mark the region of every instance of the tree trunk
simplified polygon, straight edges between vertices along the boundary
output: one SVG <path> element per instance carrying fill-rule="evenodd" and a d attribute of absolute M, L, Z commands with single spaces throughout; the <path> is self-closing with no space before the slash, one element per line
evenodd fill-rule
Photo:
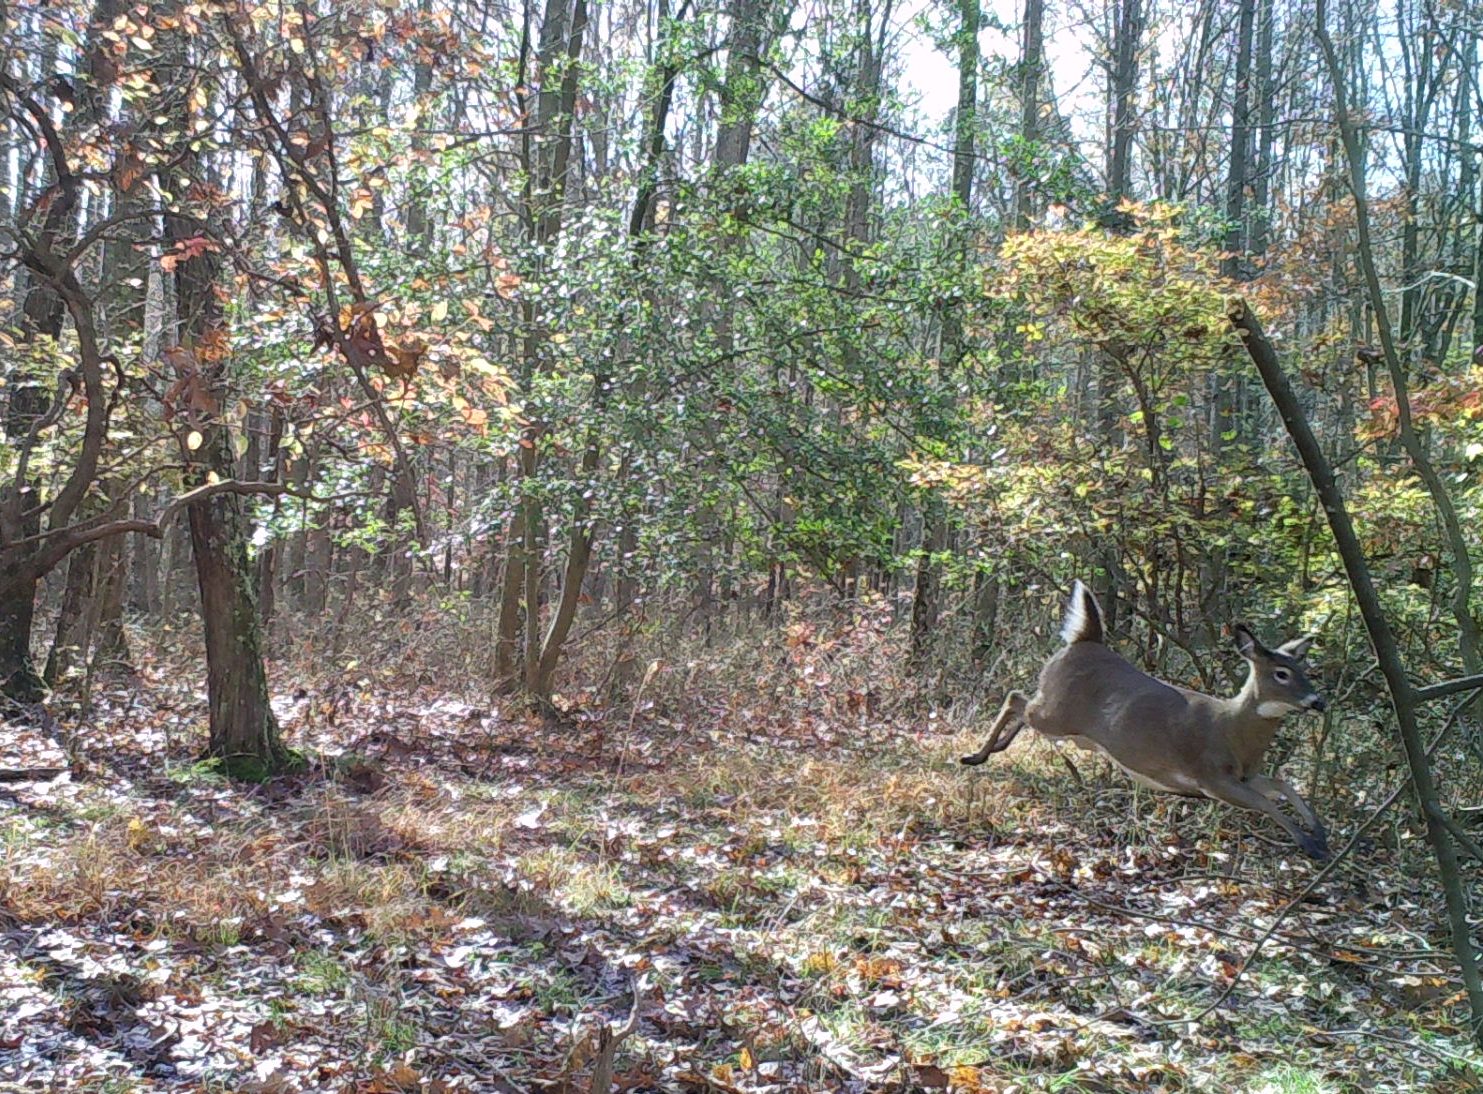
<path fill-rule="evenodd" d="M 1143 28 L 1142 0 L 1118 0 L 1115 11 L 1114 50 L 1111 95 L 1112 114 L 1108 146 L 1107 186 L 1112 204 L 1132 196 L 1131 173 L 1131 151 L 1136 124 L 1135 107 L 1138 55 Z"/>
<path fill-rule="evenodd" d="M 1247 195 L 1252 129 L 1250 121 L 1250 74 L 1257 0 L 1240 0 L 1229 162 L 1226 189 L 1226 214 L 1228 222 L 1224 256 L 1220 267 L 1222 276 L 1235 280 L 1247 280 L 1251 270 L 1246 258 L 1251 239 Z M 1214 458 L 1219 459 L 1227 437 L 1239 431 L 1238 409 L 1242 402 L 1241 368 L 1226 370 L 1214 369 L 1211 379 L 1214 388 L 1209 436 L 1209 445 Z M 1232 351 L 1227 358 L 1234 358 L 1239 351 Z"/>
<path fill-rule="evenodd" d="M 98 616 L 92 659 L 93 671 L 104 670 L 128 675 L 134 673 L 124 623 L 123 608 L 128 579 L 127 553 L 125 541 L 120 537 L 112 537 L 101 545 L 97 582 L 99 593 Z"/>
<path fill-rule="evenodd" d="M 208 755 L 220 761 L 230 776 L 259 781 L 291 765 L 296 757 L 283 745 L 270 703 L 249 545 L 250 529 L 245 500 L 236 493 L 216 493 L 186 506 L 200 598 L 206 651 L 209 716 Z M 201 388 L 179 428 L 181 453 L 196 483 L 232 479 L 234 462 L 229 426 L 220 416 L 229 396 L 228 372 L 232 351 L 217 289 L 220 267 L 219 253 L 206 249 L 176 265 L 177 345 L 166 354 L 182 376 Z M 211 209 L 185 206 L 193 175 L 200 173 L 199 160 L 183 154 L 173 175 L 162 180 L 164 191 L 180 196 L 166 214 L 166 236 L 174 244 L 199 236 L 211 217 Z M 179 55 L 188 52 L 184 41 L 173 44 Z"/>
<path fill-rule="evenodd" d="M 570 164 L 581 57 L 588 24 L 588 0 L 547 0 L 539 39 L 534 123 L 521 137 L 521 158 L 526 183 L 521 199 L 523 217 L 535 251 L 535 276 L 544 277 L 553 247 L 560 234 Z M 496 686 L 504 690 L 517 684 L 536 695 L 542 680 L 541 546 L 545 538 L 545 519 L 533 485 L 540 468 L 543 427 L 534 421 L 522 431 L 517 457 L 521 489 L 510 524 L 495 657 Z M 529 392 L 536 375 L 550 367 L 545 359 L 548 339 L 545 319 L 531 300 L 522 300 L 523 340 L 520 385 Z M 519 63 L 521 112 L 528 109 L 528 93 L 524 90 L 530 61 L 530 8 L 527 0 Z M 524 643 L 517 643 L 519 615 L 509 609 L 523 600 Z M 515 664 L 517 651 L 522 664 Z"/>
<path fill-rule="evenodd" d="M 955 116 L 955 149 L 951 183 L 954 200 L 954 224 L 950 226 L 950 246 L 959 278 L 964 278 L 968 255 L 968 230 L 972 209 L 976 141 L 980 11 L 979 0 L 959 0 L 958 60 L 959 90 Z M 941 609 L 941 555 L 947 550 L 949 537 L 947 509 L 936 492 L 929 494 L 923 510 L 923 536 L 917 563 L 910 632 L 910 661 L 920 671 L 926 658 Z M 965 353 L 961 313 L 964 301 L 946 298 L 939 314 L 941 341 L 938 357 L 937 381 L 941 398 L 957 373 Z M 879 64 L 873 72 L 878 83 Z"/>
<path fill-rule="evenodd" d="M 1249 249 L 1253 257 L 1264 256 L 1267 250 L 1271 217 L 1270 199 L 1275 129 L 1275 93 L 1272 76 L 1275 0 L 1261 0 L 1255 62 L 1255 98 L 1257 109 L 1251 207 L 1248 218 L 1250 226 Z"/>
<path fill-rule="evenodd" d="M 252 585 L 248 546 L 248 526 L 240 497 L 220 493 L 187 508 L 202 609 L 207 661 L 210 738 L 207 754 L 222 761 L 226 773 L 237 778 L 261 780 L 291 765 L 294 756 L 282 743 L 270 701 L 264 665 L 258 609 Z M 211 462 L 230 457 L 230 449 L 217 445 Z M 226 440 L 224 426 L 218 436 Z"/>
<path fill-rule="evenodd" d="M 542 644 L 533 691 L 539 698 L 550 699 L 555 674 L 580 602 L 582 588 L 590 566 L 595 530 L 592 525 L 590 491 L 582 491 L 575 504 L 558 602 Z M 659 162 L 664 149 L 664 139 L 678 68 L 669 60 L 659 71 L 660 85 L 641 145 L 645 155 L 644 171 L 630 216 L 628 228 L 633 264 L 640 264 L 646 251 L 644 241 L 651 219 L 652 205 L 657 194 Z M 610 396 L 611 375 L 604 366 L 594 368 L 589 416 L 580 474 L 585 481 L 598 474 L 602 453 L 601 414 Z"/>
<path fill-rule="evenodd" d="M 1040 87 L 1043 62 L 1043 36 L 1044 0 L 1025 0 L 1019 95 L 1020 101 L 1019 136 L 1024 146 L 1023 155 L 1028 158 L 1034 155 L 1039 141 Z M 1013 227 L 1020 232 L 1029 229 L 1034 209 L 1033 193 L 1034 179 L 1022 172 L 1015 185 L 1015 209 Z"/>
<path fill-rule="evenodd" d="M 720 94 L 721 114 L 714 157 L 715 166 L 722 172 L 748 162 L 755 118 L 766 92 L 767 83 L 761 78 L 760 59 L 772 0 L 730 0 L 727 6 L 727 16 L 730 24 L 727 41 L 727 60 Z"/>
<path fill-rule="evenodd" d="M 19 702 L 37 702 L 44 695 L 44 686 L 32 663 L 30 646 L 35 608 L 36 582 L 32 580 L 13 583 L 6 581 L 5 587 L 14 591 L 0 599 L 0 693 Z"/>
<path fill-rule="evenodd" d="M 86 626 L 88 605 L 94 600 L 98 545 L 90 542 L 69 555 L 62 602 L 59 610 L 52 644 L 42 675 L 47 685 L 53 687 L 75 667 L 86 662 L 93 638 L 90 628 Z"/>
<path fill-rule="evenodd" d="M 1221 275 L 1233 279 L 1242 278 L 1246 267 L 1244 256 L 1249 244 L 1246 195 L 1252 131 L 1250 120 L 1250 72 L 1253 46 L 1256 0 L 1240 0 L 1238 31 L 1235 64 L 1235 83 L 1232 112 L 1231 143 L 1227 181 L 1226 210 L 1228 226 L 1225 244 L 1226 255 L 1221 262 Z"/>

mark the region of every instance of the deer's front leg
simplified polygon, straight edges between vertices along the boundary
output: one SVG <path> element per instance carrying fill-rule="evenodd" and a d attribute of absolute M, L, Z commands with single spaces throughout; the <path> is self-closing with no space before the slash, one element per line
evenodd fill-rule
<path fill-rule="evenodd" d="M 1287 801 L 1299 815 L 1305 825 L 1321 843 L 1326 844 L 1326 830 L 1324 825 L 1302 795 L 1288 782 L 1279 776 L 1271 776 L 1255 774 L 1248 777 L 1247 782 L 1252 785 L 1271 800 L 1275 801 L 1280 798 Z"/>
<path fill-rule="evenodd" d="M 1273 819 L 1289 834 L 1300 849 L 1314 859 L 1321 860 L 1329 857 L 1326 836 L 1320 824 L 1313 833 L 1301 828 L 1280 809 L 1278 805 L 1253 783 L 1267 777 L 1258 775 L 1244 781 L 1232 775 L 1200 782 L 1199 788 L 1206 796 L 1240 808 L 1264 813 Z"/>
<path fill-rule="evenodd" d="M 986 761 L 989 756 L 1008 747 L 1025 725 L 1024 716 L 1028 700 L 1024 693 L 1016 690 L 1009 693 L 991 728 L 986 742 L 978 752 L 959 758 L 963 765 L 979 765 Z"/>

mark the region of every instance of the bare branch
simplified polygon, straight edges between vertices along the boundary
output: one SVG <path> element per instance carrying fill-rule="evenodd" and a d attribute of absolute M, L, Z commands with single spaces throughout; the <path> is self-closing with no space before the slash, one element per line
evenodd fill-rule
<path fill-rule="evenodd" d="M 1416 698 L 1423 702 L 1440 698 L 1463 691 L 1483 689 L 1483 674 L 1478 674 L 1456 678 L 1416 689 Z"/>

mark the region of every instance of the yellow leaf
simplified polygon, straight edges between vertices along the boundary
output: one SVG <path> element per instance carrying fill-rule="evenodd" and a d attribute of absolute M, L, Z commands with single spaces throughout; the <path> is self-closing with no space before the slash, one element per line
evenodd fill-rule
<path fill-rule="evenodd" d="M 136 851 L 143 849 L 150 841 L 152 833 L 148 825 L 136 815 L 129 820 L 127 828 L 127 841 L 130 848 Z"/>
<path fill-rule="evenodd" d="M 449 306 L 446 300 L 440 300 L 434 304 L 431 310 L 431 317 L 434 322 L 442 322 L 447 318 L 449 310 Z"/>
<path fill-rule="evenodd" d="M 186 441 L 187 447 L 191 451 L 197 451 L 201 446 L 204 439 L 202 435 L 199 431 L 192 430 L 189 434 Z"/>
<path fill-rule="evenodd" d="M 368 190 L 360 190 L 352 198 L 349 204 L 349 213 L 353 219 L 360 219 L 368 212 L 374 208 L 374 199 Z"/>
<path fill-rule="evenodd" d="M 751 1070 L 755 1068 L 756 1062 L 752 1052 L 747 1046 L 743 1046 L 739 1055 L 739 1066 L 744 1070 Z"/>

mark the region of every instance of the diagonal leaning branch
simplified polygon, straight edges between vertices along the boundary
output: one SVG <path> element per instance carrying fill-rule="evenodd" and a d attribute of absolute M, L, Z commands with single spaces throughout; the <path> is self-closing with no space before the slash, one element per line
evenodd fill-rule
<path fill-rule="evenodd" d="M 1450 693 L 1442 690 L 1430 695 L 1411 684 L 1362 547 L 1330 464 L 1301 410 L 1292 386 L 1258 320 L 1242 299 L 1232 297 L 1227 304 L 1227 317 L 1256 367 L 1320 499 L 1392 701 L 1411 778 L 1422 811 L 1444 892 L 1453 946 L 1468 998 L 1475 1036 L 1483 1037 L 1483 981 L 1474 949 L 1451 820 L 1443 806 L 1419 725 L 1418 709 L 1427 699 Z"/>

